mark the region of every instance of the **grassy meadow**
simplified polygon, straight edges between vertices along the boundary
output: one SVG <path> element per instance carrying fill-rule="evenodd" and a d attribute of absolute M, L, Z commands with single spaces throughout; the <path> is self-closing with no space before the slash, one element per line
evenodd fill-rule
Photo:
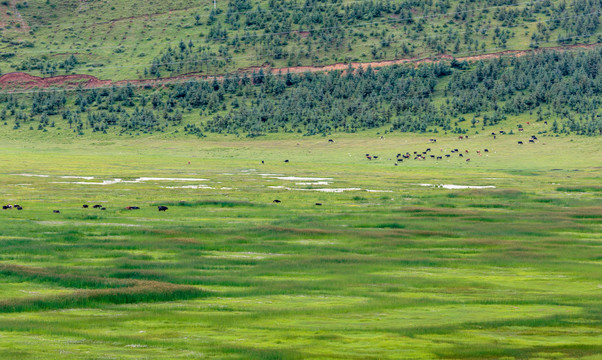
<path fill-rule="evenodd" d="M 248 141 L 215 136 L 200 140 L 147 137 L 132 139 L 109 137 L 11 139 L 5 135 L 0 147 L 0 198 L 3 204 L 19 204 L 24 208 L 0 211 L 0 358 L 5 359 L 399 359 L 602 359 L 602 236 L 602 143 L 594 137 L 542 137 L 534 144 L 517 145 L 527 134 L 492 137 L 478 134 L 460 142 L 456 136 L 437 136 L 437 143 L 428 143 L 429 135 L 380 136 L 369 132 L 328 138 L 279 135 Z M 457 148 L 466 156 L 422 161 L 407 160 L 394 167 L 395 154 L 428 149 L 438 156 Z M 158 205 L 169 206 L 168 212 L 157 212 Z M 476 186 L 485 188 L 459 188 L 440 185 Z M 366 160 L 366 153 L 379 156 L 377 160 Z M 139 206 L 141 210 L 125 210 L 125 206 Z M 101 204 L 106 210 L 92 209 L 93 204 Z"/>

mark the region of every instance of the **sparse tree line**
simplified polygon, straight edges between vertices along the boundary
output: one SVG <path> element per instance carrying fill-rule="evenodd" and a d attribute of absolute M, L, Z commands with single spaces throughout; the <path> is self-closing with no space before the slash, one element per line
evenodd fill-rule
<path fill-rule="evenodd" d="M 366 1 L 344 4 L 339 0 L 330 1 L 308 0 L 304 2 L 284 1 L 254 2 L 250 0 L 230 0 L 225 16 L 220 9 L 213 10 L 208 18 L 194 17 L 195 26 L 207 26 L 209 30 L 203 40 L 180 40 L 179 46 L 167 46 L 143 72 L 143 77 L 160 77 L 192 72 L 217 73 L 249 63 L 258 65 L 284 59 L 289 67 L 310 62 L 315 65 L 355 58 L 361 53 L 366 56 L 363 60 L 410 57 L 426 50 L 434 54 L 461 54 L 485 52 L 507 48 L 510 41 L 529 24 L 536 22 L 537 26 L 530 30 L 530 47 L 534 48 L 579 42 L 587 42 L 592 38 L 596 39 L 602 13 L 602 0 L 542 1 L 524 2 L 516 0 L 426 1 L 407 0 L 401 1 Z"/>
<path fill-rule="evenodd" d="M 395 66 L 373 69 L 369 67 L 324 73 L 284 74 L 265 73 L 261 70 L 251 73 L 228 75 L 222 79 L 191 81 L 158 88 L 139 88 L 131 86 L 71 91 L 42 91 L 31 94 L 0 94 L 0 120 L 16 129 L 23 128 L 45 130 L 59 123 L 77 133 L 107 131 L 112 128 L 128 134 L 171 131 L 200 136 L 210 132 L 251 136 L 259 136 L 273 132 L 293 132 L 308 135 L 350 132 L 386 127 L 387 131 L 464 133 L 469 130 L 484 131 L 491 127 L 500 127 L 508 116 L 522 116 L 531 121 L 549 121 L 549 132 L 600 135 L 602 130 L 602 49 L 576 52 L 544 52 L 527 56 L 486 60 L 471 64 L 456 61 L 410 66 Z"/>
<path fill-rule="evenodd" d="M 525 40 L 533 48 L 602 40 L 599 30 L 602 11 L 602 0 L 539 0 L 533 1 L 511 0 L 380 0 L 351 2 L 345 3 L 341 0 L 287 0 L 283 1 L 229 0 L 225 8 L 213 10 L 208 14 L 194 13 L 184 18 L 179 25 L 197 30 L 196 34 L 179 35 L 167 40 L 170 44 L 161 49 L 147 65 L 136 70 L 132 77 L 153 78 L 172 76 L 193 72 L 208 74 L 219 74 L 255 65 L 271 64 L 280 66 L 321 65 L 337 62 L 362 61 L 435 55 L 445 53 L 457 56 L 500 51 L 509 48 L 522 48 Z M 89 57 L 94 55 L 51 54 L 33 56 L 10 64 L 11 71 L 34 71 L 49 76 L 80 72 L 107 65 L 106 61 L 90 62 Z M 28 41 L 17 41 L 10 49 L 0 54 L 0 58 L 8 59 L 17 56 L 19 47 L 34 47 L 35 43 Z M 116 57 L 132 56 L 127 49 L 139 45 L 140 40 L 133 44 L 120 44 L 113 52 Z M 146 37 L 146 30 L 142 30 L 141 37 Z M 145 29 L 155 26 L 148 24 Z"/>

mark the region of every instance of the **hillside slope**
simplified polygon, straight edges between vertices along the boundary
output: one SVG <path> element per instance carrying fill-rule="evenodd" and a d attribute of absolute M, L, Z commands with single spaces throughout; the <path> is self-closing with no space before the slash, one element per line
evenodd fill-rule
<path fill-rule="evenodd" d="M 418 1 L 414 0 L 390 1 L 346 1 L 342 0 L 270 1 L 238 0 L 218 1 L 216 10 L 210 1 L 197 2 L 189 0 L 141 1 L 13 0 L 0 3 L 2 73 L 21 71 L 34 75 L 47 76 L 78 73 L 92 75 L 105 80 L 115 80 L 169 77 L 190 73 L 210 75 L 227 73 L 255 66 L 269 65 L 273 67 L 318 66 L 339 63 L 421 58 L 443 54 L 458 57 L 510 50 L 521 50 L 578 43 L 585 44 L 599 42 L 601 2 L 592 0 L 574 0 L 568 1 L 544 0 Z"/>

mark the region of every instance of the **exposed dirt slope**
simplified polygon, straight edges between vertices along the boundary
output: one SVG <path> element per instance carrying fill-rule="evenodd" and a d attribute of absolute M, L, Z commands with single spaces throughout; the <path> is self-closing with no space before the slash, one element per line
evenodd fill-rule
<path fill-rule="evenodd" d="M 179 76 L 155 79 L 114 81 L 110 80 L 101 80 L 93 76 L 80 74 L 58 76 L 43 78 L 20 72 L 15 72 L 0 76 L 0 88 L 4 89 L 19 90 L 56 87 L 67 88 L 76 88 L 80 86 L 84 88 L 93 88 L 131 84 L 135 86 L 158 86 L 165 84 L 197 79 L 221 79 L 224 75 L 210 76 L 193 73 Z M 532 53 L 544 51 L 565 51 L 598 47 L 601 43 L 588 45 L 574 45 L 546 48 L 534 50 L 514 50 L 455 58 L 459 61 L 475 61 L 506 56 L 521 56 Z M 330 71 L 335 70 L 347 70 L 351 64 L 345 63 L 337 63 L 332 65 L 318 66 L 304 66 L 277 68 L 271 68 L 267 66 L 252 67 L 238 70 L 242 73 L 250 73 L 261 68 L 276 73 L 280 72 L 285 73 L 289 72 L 294 73 Z M 454 58 L 444 54 L 429 58 L 413 58 L 360 63 L 360 62 L 351 63 L 352 68 L 366 67 L 370 66 L 376 68 L 398 64 L 412 64 L 431 63 Z"/>

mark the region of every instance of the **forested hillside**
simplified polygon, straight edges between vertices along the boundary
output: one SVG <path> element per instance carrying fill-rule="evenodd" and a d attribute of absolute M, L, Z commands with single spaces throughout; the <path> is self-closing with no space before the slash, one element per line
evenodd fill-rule
<path fill-rule="evenodd" d="M 112 132 L 131 135 L 162 132 L 203 136 L 208 133 L 236 134 L 242 136 L 259 136 L 274 132 L 293 132 L 308 135 L 376 129 L 384 131 L 468 133 L 487 132 L 503 128 L 516 131 L 526 121 L 542 124 L 541 133 L 553 134 L 568 133 L 599 136 L 602 132 L 601 107 L 602 101 L 602 49 L 559 53 L 550 51 L 526 56 L 485 60 L 471 64 L 456 61 L 410 66 L 391 66 L 375 70 L 369 67 L 356 70 L 301 74 L 254 72 L 250 75 L 229 75 L 221 79 L 188 81 L 155 88 L 128 85 L 97 89 L 63 90 L 42 90 L 0 95 L 0 118 L 5 129 L 24 131 L 47 131 L 75 133 Z"/>
<path fill-rule="evenodd" d="M 506 50 L 546 47 L 577 43 L 586 44 L 600 41 L 601 0 L 377 0 L 218 0 L 214 9 L 213 2 L 184 0 L 146 1 L 13 0 L 0 2 L 0 43 L 1 73 L 21 71 L 44 76 L 79 73 L 115 80 L 166 77 L 187 73 L 222 74 L 253 66 L 267 66 L 277 67 L 375 61 L 386 59 L 421 58 L 441 54 L 456 56 L 487 53 Z"/>

